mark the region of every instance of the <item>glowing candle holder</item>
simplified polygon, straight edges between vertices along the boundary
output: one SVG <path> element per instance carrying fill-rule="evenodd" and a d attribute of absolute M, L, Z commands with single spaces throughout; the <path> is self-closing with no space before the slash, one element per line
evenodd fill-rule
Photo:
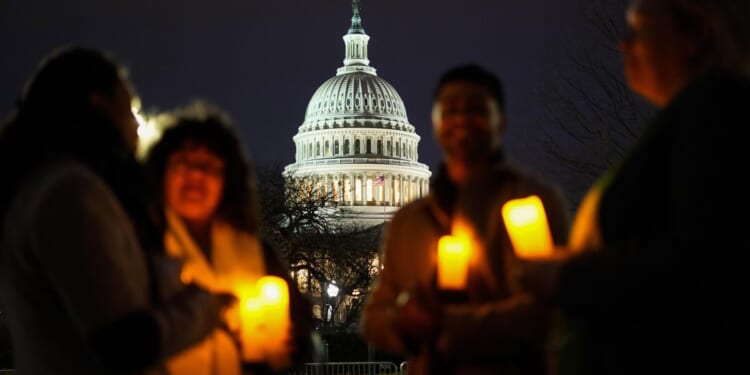
<path fill-rule="evenodd" d="M 512 245 L 517 256 L 521 258 L 542 258 L 551 256 L 554 248 L 545 211 L 541 199 L 535 195 L 524 198 L 516 199 L 507 201 L 502 208 L 502 216 Z"/>
<path fill-rule="evenodd" d="M 290 357 L 286 345 L 289 339 L 291 322 L 289 304 L 289 292 L 288 285 L 284 279 L 274 276 L 263 276 L 254 283 L 245 283 L 238 287 L 236 292 L 240 300 L 240 338 L 242 345 L 242 361 L 248 363 L 267 363 L 272 369 L 282 369 L 288 365 Z"/>
<path fill-rule="evenodd" d="M 288 285 L 284 279 L 276 276 L 264 276 L 259 279 L 257 285 L 260 300 L 263 307 L 265 326 L 265 335 L 268 351 L 268 361 L 271 368 L 278 370 L 286 367 L 290 358 L 287 349 L 286 344 L 290 339 L 290 323 L 289 292 Z"/>
<path fill-rule="evenodd" d="M 462 290 L 466 289 L 470 256 L 470 248 L 469 241 L 461 237 L 457 236 L 445 235 L 440 238 L 438 244 L 438 264 L 437 271 L 439 288 L 447 290 Z"/>
<path fill-rule="evenodd" d="M 241 321 L 240 332 L 240 338 L 242 345 L 242 356 L 243 362 L 258 363 L 266 362 L 266 344 L 264 324 L 264 316 L 262 303 L 257 296 L 248 294 L 240 298 L 240 317 Z"/>

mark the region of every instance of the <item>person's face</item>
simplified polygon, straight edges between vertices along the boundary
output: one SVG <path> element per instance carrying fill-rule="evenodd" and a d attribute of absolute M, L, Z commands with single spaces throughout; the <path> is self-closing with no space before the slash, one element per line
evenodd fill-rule
<path fill-rule="evenodd" d="M 133 100 L 133 96 L 129 84 L 124 79 L 120 79 L 116 85 L 114 91 L 111 95 L 104 95 L 96 92 L 93 97 L 93 105 L 112 121 L 121 135 L 128 149 L 135 152 L 138 142 L 138 137 L 137 133 L 138 123 L 132 111 L 131 105 Z"/>
<path fill-rule="evenodd" d="M 215 214 L 223 194 L 225 162 L 218 156 L 201 146 L 196 147 L 184 147 L 173 153 L 168 157 L 164 182 L 164 192 L 167 206 L 180 217 L 189 222 L 204 224 L 209 222 Z"/>
<path fill-rule="evenodd" d="M 626 16 L 628 32 L 619 45 L 624 61 L 624 69 L 628 84 L 631 89 L 657 106 L 665 106 L 671 99 L 686 83 L 690 74 L 689 63 L 695 51 L 695 42 L 679 31 L 675 18 L 670 10 L 669 0 L 635 0 L 628 9 Z"/>
<path fill-rule="evenodd" d="M 504 120 L 497 102 L 491 95 L 488 89 L 481 85 L 469 82 L 456 81 L 447 83 L 440 88 L 433 107 L 432 119 L 436 137 L 448 159 L 470 164 L 486 158 L 495 148 L 499 147 L 500 139 L 504 126 Z"/>

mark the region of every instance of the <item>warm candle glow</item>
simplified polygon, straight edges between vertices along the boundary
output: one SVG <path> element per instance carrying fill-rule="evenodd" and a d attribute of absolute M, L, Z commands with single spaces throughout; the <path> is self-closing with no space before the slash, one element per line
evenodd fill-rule
<path fill-rule="evenodd" d="M 470 248 L 468 239 L 462 237 L 446 235 L 441 237 L 438 244 L 438 285 L 440 289 L 461 290 L 466 288 L 470 253 Z"/>
<path fill-rule="evenodd" d="M 263 276 L 254 283 L 244 283 L 236 288 L 236 292 L 240 300 L 240 307 L 242 354 L 243 361 L 248 362 L 267 363 L 273 368 L 282 368 L 288 364 L 289 354 L 286 347 L 289 339 L 290 322 L 289 295 L 288 285 L 284 279 L 274 276 Z"/>
<path fill-rule="evenodd" d="M 260 363 L 266 360 L 264 320 L 263 306 L 260 299 L 254 291 L 254 286 L 245 286 L 238 291 L 238 295 L 240 299 L 240 337 L 242 345 L 242 357 L 243 361 L 248 362 Z"/>
<path fill-rule="evenodd" d="M 525 258 L 532 258 L 547 257 L 551 255 L 554 249 L 545 212 L 541 199 L 535 195 L 524 198 L 510 200 L 503 205 L 502 210 L 502 216 L 508 233 L 515 252 L 518 257 Z"/>
<path fill-rule="evenodd" d="M 268 361 L 271 368 L 278 369 L 283 368 L 288 365 L 289 357 L 287 350 L 287 343 L 290 339 L 290 322 L 289 291 L 287 282 L 282 278 L 275 276 L 265 276 L 258 279 L 257 286 L 259 293 L 259 297 L 263 306 L 265 326 L 265 337 L 267 341 L 268 353 L 269 356 Z"/>

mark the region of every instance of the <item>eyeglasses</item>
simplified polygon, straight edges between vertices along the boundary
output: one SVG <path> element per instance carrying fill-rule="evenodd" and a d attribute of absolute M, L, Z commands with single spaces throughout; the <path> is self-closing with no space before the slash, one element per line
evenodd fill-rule
<path fill-rule="evenodd" d="M 223 162 L 212 160 L 190 160 L 184 157 L 177 157 L 169 160 L 167 167 L 170 171 L 178 173 L 185 173 L 191 171 L 198 171 L 210 176 L 219 177 L 223 177 L 225 169 Z"/>

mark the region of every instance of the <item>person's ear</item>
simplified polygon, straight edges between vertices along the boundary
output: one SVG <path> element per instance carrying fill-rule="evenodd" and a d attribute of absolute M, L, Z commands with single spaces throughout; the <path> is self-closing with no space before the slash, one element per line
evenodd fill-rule
<path fill-rule="evenodd" d="M 439 104 L 435 103 L 432 108 L 431 117 L 432 126 L 433 130 L 433 135 L 437 140 L 439 137 L 441 122 L 441 108 Z"/>

